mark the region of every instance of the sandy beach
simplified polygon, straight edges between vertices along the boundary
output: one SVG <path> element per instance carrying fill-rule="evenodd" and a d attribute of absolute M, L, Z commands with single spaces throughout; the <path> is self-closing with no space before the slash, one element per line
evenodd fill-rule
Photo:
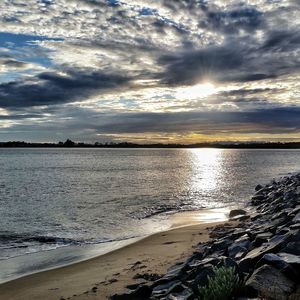
<path fill-rule="evenodd" d="M 145 281 L 138 275 L 149 274 L 153 274 L 157 275 L 164 274 L 168 268 L 178 262 L 183 261 L 194 251 L 197 244 L 201 242 L 205 242 L 209 240 L 209 232 L 215 225 L 224 223 L 219 216 L 209 213 L 183 213 L 172 216 L 172 227 L 170 230 L 154 234 L 128 246 L 98 257 L 57 269 L 41 272 L 8 282 L 0 285 L 0 300 L 28 300 L 89 299 L 107 299 L 112 295 L 126 290 L 126 286 Z"/>

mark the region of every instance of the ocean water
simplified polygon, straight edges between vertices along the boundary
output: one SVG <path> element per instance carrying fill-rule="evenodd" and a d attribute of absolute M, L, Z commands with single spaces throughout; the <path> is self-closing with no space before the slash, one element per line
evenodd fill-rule
<path fill-rule="evenodd" d="M 229 208 L 244 205 L 250 198 L 257 183 L 267 183 L 273 178 L 277 178 L 300 170 L 300 150 L 243 150 L 221 149 L 60 149 L 0 149 L 0 260 L 6 260 L 25 255 L 68 246 L 99 245 L 147 235 L 167 228 L 166 215 L 173 212 L 192 210 L 200 210 L 204 208 Z"/>

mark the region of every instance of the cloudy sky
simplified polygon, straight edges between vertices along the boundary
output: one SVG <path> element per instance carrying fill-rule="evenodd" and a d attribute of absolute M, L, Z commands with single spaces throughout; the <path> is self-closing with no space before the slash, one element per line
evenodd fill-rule
<path fill-rule="evenodd" d="M 184 143 L 224 140 L 300 140 L 300 30 L 300 2 L 296 0 L 253 0 L 249 1 L 161 0 L 0 0 L 0 141 L 16 140 L 35 141 L 58 141 L 70 138 L 76 141 L 94 142 L 113 141 Z"/>

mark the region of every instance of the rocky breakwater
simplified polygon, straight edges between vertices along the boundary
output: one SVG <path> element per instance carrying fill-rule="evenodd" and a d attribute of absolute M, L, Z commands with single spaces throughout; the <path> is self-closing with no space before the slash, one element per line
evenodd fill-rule
<path fill-rule="evenodd" d="M 191 257 L 184 262 L 173 266 L 165 275 L 154 281 L 149 280 L 132 287 L 125 294 L 112 296 L 112 300 L 125 299 L 165 299 L 171 300 L 214 299 L 218 300 L 235 299 L 284 299 L 293 300 L 300 299 L 300 172 L 299 174 L 283 178 L 279 181 L 275 181 L 265 186 L 258 185 L 247 210 L 233 210 L 230 214 L 230 220 L 225 224 L 214 228 L 210 233 L 212 240 L 206 243 L 199 244 Z M 217 292 L 209 297 L 203 294 L 203 288 L 210 289 L 209 282 L 216 278 L 216 270 L 223 268 L 233 270 L 238 281 L 233 285 L 222 286 L 222 282 L 218 288 L 220 296 Z M 222 289 L 228 290 L 228 286 L 232 289 L 230 295 L 222 294 Z"/>

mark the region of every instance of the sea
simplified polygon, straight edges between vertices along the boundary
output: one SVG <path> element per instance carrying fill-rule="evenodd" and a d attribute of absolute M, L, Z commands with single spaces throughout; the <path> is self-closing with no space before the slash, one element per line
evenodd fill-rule
<path fill-rule="evenodd" d="M 30 273 L 89 258 L 122 246 L 135 240 L 160 231 L 167 230 L 170 226 L 168 219 L 171 214 L 189 211 L 202 211 L 206 209 L 226 210 L 247 205 L 257 184 L 266 184 L 273 180 L 300 171 L 300 150 L 232 149 L 140 149 L 76 148 L 0 148 L 0 282 L 4 282 Z"/>

